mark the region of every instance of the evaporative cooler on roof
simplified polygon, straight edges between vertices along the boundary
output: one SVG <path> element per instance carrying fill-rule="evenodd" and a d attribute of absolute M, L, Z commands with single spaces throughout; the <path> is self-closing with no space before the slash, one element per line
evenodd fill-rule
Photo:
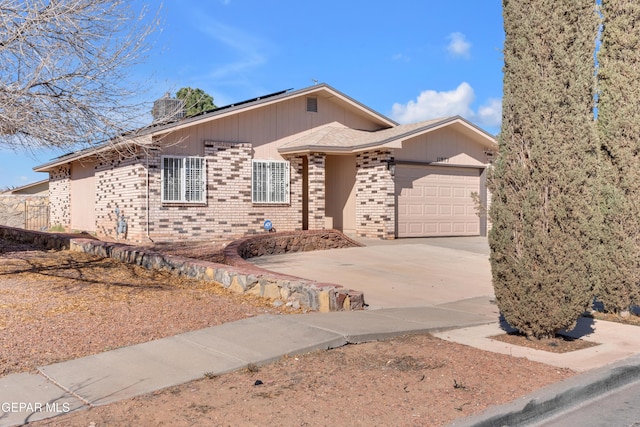
<path fill-rule="evenodd" d="M 184 101 L 176 98 L 171 98 L 168 92 L 165 96 L 155 101 L 153 106 L 152 113 L 154 123 L 164 123 L 184 118 L 185 114 Z"/>

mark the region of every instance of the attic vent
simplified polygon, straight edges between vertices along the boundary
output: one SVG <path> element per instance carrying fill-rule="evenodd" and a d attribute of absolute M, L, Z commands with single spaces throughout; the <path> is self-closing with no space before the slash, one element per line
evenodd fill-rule
<path fill-rule="evenodd" d="M 317 97 L 306 97 L 307 105 L 306 111 L 309 112 L 318 112 L 318 104 Z"/>

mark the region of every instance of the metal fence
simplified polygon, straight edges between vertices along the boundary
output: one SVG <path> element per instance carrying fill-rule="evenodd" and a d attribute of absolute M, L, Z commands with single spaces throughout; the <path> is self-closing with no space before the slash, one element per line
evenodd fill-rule
<path fill-rule="evenodd" d="M 28 230 L 45 230 L 49 225 L 49 206 L 40 204 L 36 205 L 32 205 L 27 201 L 25 201 L 24 214 L 24 228 Z"/>
<path fill-rule="evenodd" d="M 9 195 L 0 195 L 0 225 L 31 230 L 43 230 L 49 227 L 49 213 L 48 198 L 35 196 Z"/>

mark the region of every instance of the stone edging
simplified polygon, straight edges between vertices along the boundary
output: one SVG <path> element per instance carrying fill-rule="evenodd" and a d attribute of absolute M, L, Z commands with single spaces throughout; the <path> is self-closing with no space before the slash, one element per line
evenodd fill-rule
<path fill-rule="evenodd" d="M 251 240 L 279 237 L 287 233 L 277 233 L 250 237 L 234 242 L 227 246 L 225 253 L 235 265 L 221 264 L 164 254 L 121 243 L 105 242 L 88 238 L 79 238 L 75 235 L 40 232 L 0 226 L 0 238 L 21 242 L 29 242 L 50 249 L 65 249 L 92 254 L 142 266 L 149 269 L 161 269 L 200 280 L 216 282 L 237 293 L 246 293 L 270 299 L 286 301 L 292 305 L 298 305 L 322 312 L 364 309 L 364 296 L 362 292 L 346 289 L 337 284 L 321 283 L 268 271 L 252 265 L 243 259 L 236 249 Z M 319 235 L 327 232 L 308 232 L 309 235 Z M 352 245 L 360 245 L 356 242 L 352 241 Z"/>
<path fill-rule="evenodd" d="M 148 269 L 156 269 L 169 271 L 175 274 L 206 281 L 213 281 L 237 293 L 245 293 L 276 300 L 282 300 L 322 312 L 360 309 L 364 307 L 364 298 L 362 292 L 347 290 L 338 285 L 319 283 L 304 279 L 270 272 L 248 264 L 237 266 L 233 266 L 160 253 L 125 244 L 98 241 L 89 239 L 71 239 L 70 250 L 88 253 L 142 266 Z"/>
<path fill-rule="evenodd" d="M 266 255 L 275 255 L 293 252 L 331 249 L 363 246 L 362 244 L 348 237 L 338 230 L 306 230 L 304 231 L 269 233 L 247 236 L 231 242 L 224 250 L 225 262 L 231 265 L 253 266 L 245 259 Z"/>
<path fill-rule="evenodd" d="M 22 243 L 30 243 L 43 248 L 60 250 L 69 249 L 71 239 L 78 236 L 64 233 L 51 233 L 36 231 L 22 229 L 5 226 L 0 226 L 0 239 L 4 239 Z"/>
<path fill-rule="evenodd" d="M 332 311 L 355 310 L 363 309 L 365 305 L 363 292 L 344 288 L 340 285 L 331 283 L 320 283 L 297 277 L 270 271 L 256 266 L 245 260 L 257 256 L 282 254 L 292 252 L 363 246 L 359 243 L 336 230 L 309 230 L 307 231 L 268 233 L 248 236 L 231 242 L 224 250 L 225 263 L 230 266 L 237 267 L 243 272 L 289 287 L 287 284 L 294 283 L 308 288 L 318 294 L 320 303 L 317 308 L 300 302 L 301 304 L 322 312 Z"/>

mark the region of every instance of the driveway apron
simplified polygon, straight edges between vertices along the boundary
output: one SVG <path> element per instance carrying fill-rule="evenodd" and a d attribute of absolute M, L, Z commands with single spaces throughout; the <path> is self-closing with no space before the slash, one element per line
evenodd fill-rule
<path fill-rule="evenodd" d="M 493 294 L 486 238 L 464 238 L 408 239 L 389 241 L 362 241 L 369 246 L 362 247 L 298 253 L 254 258 L 249 261 L 263 268 L 321 282 L 335 283 L 364 292 L 366 302 L 371 309 L 430 306 L 439 306 L 494 315 L 498 311 L 491 302 Z"/>

